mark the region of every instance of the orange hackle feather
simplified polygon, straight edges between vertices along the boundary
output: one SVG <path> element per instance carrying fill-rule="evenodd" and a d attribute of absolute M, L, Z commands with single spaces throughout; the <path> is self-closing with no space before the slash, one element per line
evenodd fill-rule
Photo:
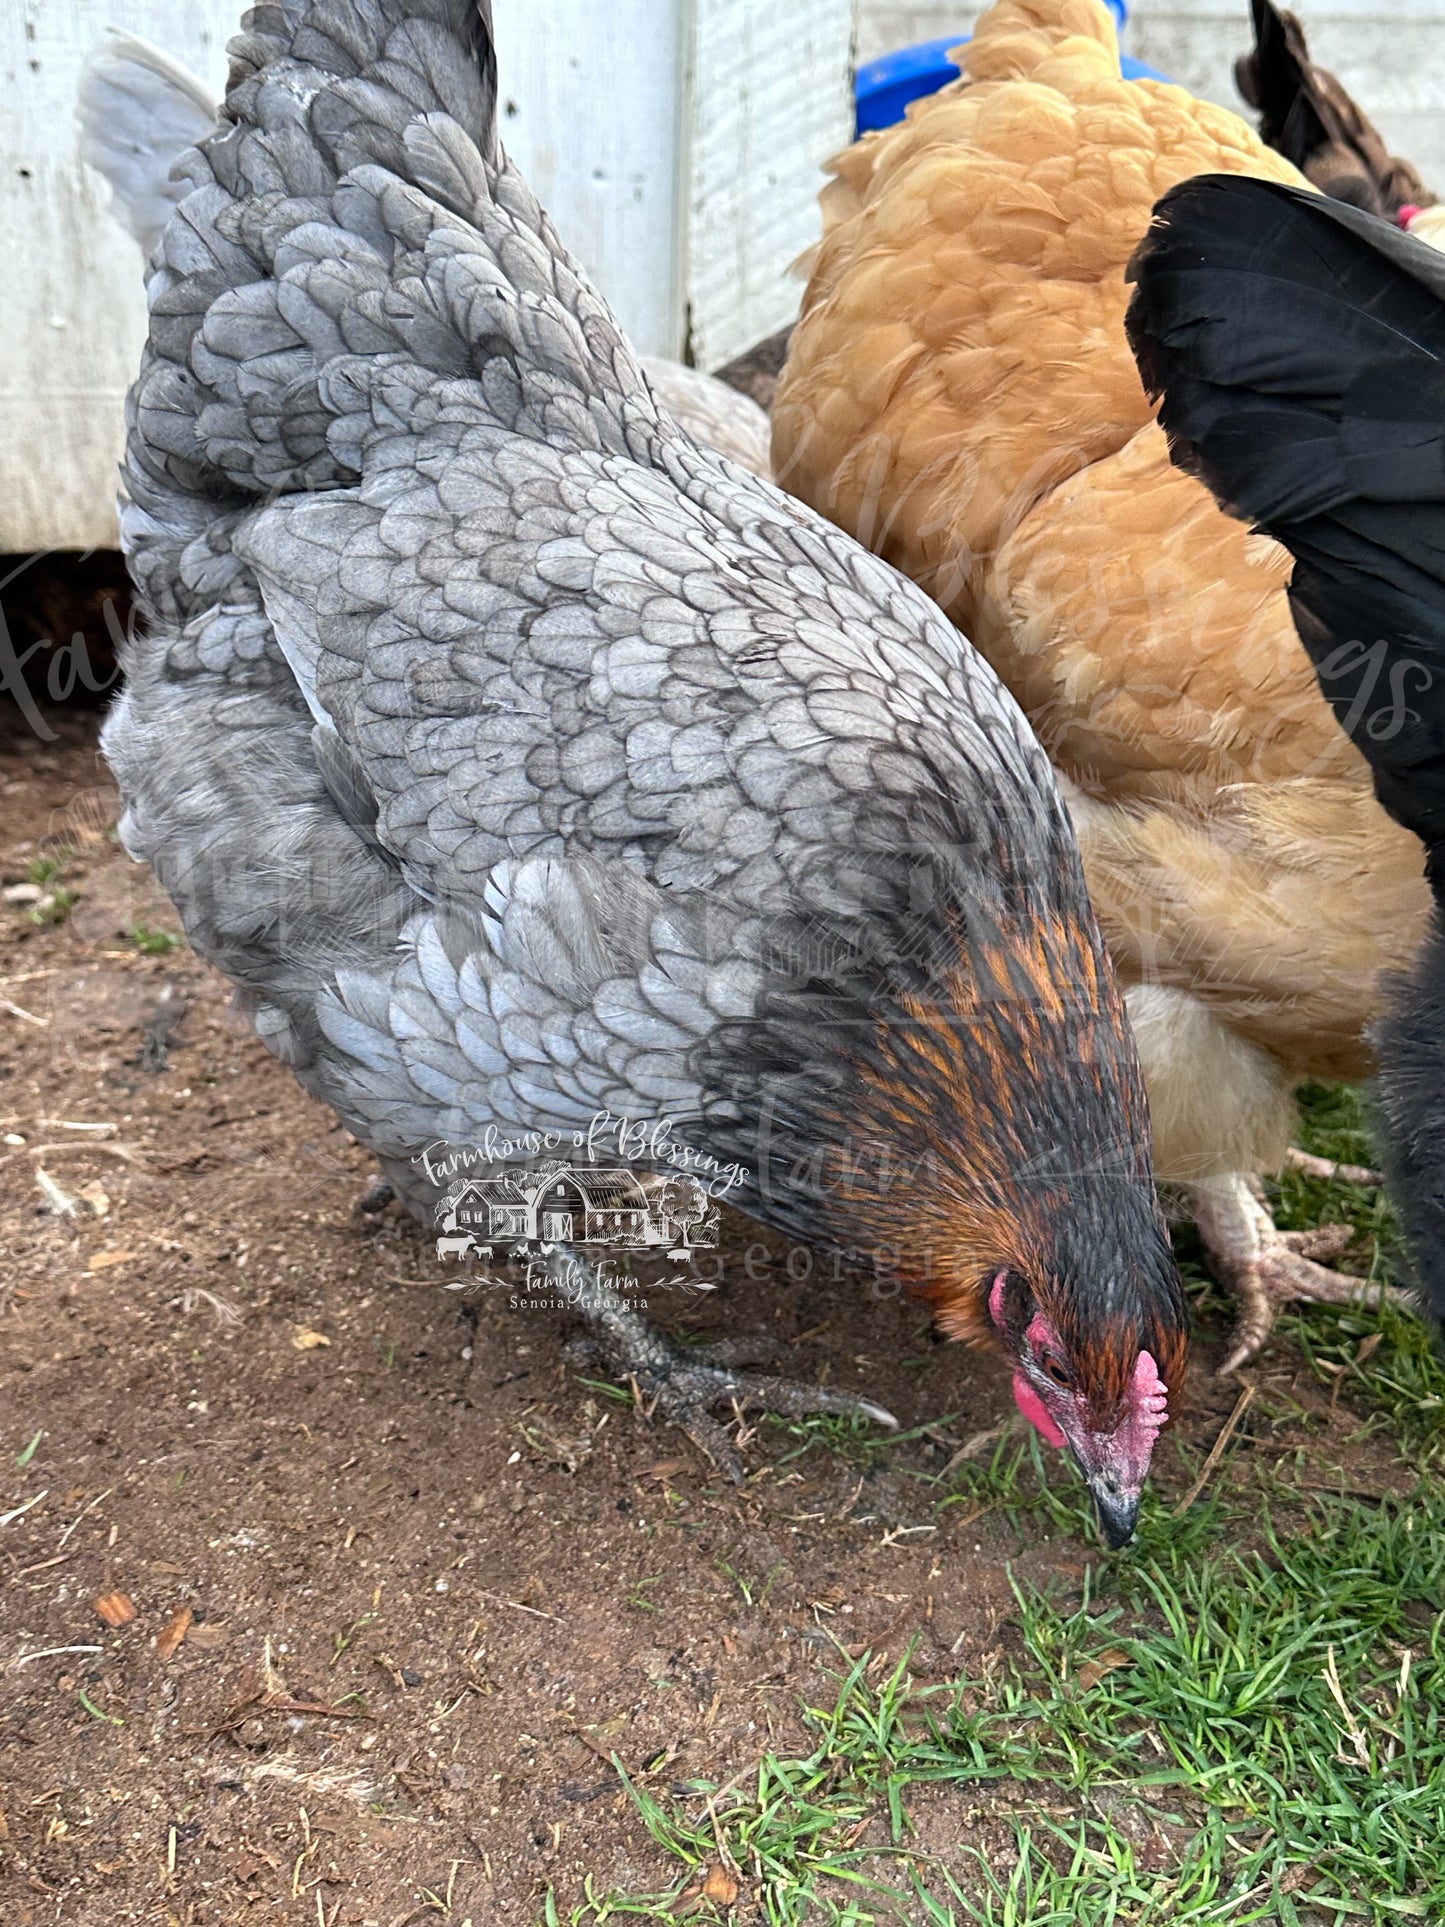
<path fill-rule="evenodd" d="M 989 1284 L 1002 1269 L 1027 1280 L 1035 1304 L 1065 1337 L 1097 1423 L 1108 1430 L 1126 1406 L 1140 1349 L 1152 1350 L 1173 1404 L 1185 1373 L 1186 1331 L 1149 1169 L 1147 1109 L 1114 973 L 1092 924 L 1037 912 L 991 943 L 969 942 L 965 962 L 941 976 L 926 996 L 904 991 L 859 1058 L 861 1075 L 848 1089 L 849 1112 L 839 1114 L 823 1177 L 829 1217 L 845 1239 L 868 1245 L 873 1261 L 931 1304 L 941 1332 L 972 1345 L 999 1346 L 1003 1337 L 988 1313 Z M 1123 1215 L 1153 1214 L 1161 1252 L 1160 1302 L 1152 1303 L 1147 1280 L 1114 1307 L 1081 1262 L 1061 1263 L 1059 1227 L 1108 1213 L 1113 1195 Z M 1054 1090 L 1069 1109 L 1069 1168 L 1059 1168 L 1062 1132 L 1055 1113 L 1039 1111 L 1039 1092 Z M 1101 1271 L 1111 1263 L 1105 1245 L 1098 1256 Z"/>

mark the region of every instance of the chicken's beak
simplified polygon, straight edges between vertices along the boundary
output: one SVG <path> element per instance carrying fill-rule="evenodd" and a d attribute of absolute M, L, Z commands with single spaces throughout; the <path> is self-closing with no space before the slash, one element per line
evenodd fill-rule
<path fill-rule="evenodd" d="M 1129 1543 L 1135 1531 L 1140 1501 L 1139 1491 L 1127 1492 L 1113 1472 L 1096 1474 L 1089 1480 L 1102 1532 L 1111 1549 L 1120 1550 Z"/>

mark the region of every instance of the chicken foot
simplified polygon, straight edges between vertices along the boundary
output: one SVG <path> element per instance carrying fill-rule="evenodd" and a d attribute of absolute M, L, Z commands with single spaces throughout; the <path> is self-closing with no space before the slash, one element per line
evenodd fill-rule
<path fill-rule="evenodd" d="M 829 1388 L 737 1369 L 770 1354 L 776 1347 L 765 1337 L 739 1338 L 708 1346 L 682 1346 L 667 1338 L 622 1298 L 615 1284 L 604 1281 L 585 1257 L 573 1248 L 557 1247 L 547 1256 L 547 1274 L 590 1329 L 578 1345 L 619 1377 L 632 1380 L 650 1415 L 659 1412 L 676 1423 L 718 1469 L 740 1484 L 745 1469 L 726 1429 L 711 1416 L 710 1408 L 730 1402 L 736 1410 L 751 1407 L 790 1417 L 829 1413 L 865 1416 L 891 1429 L 899 1422 L 879 1404 Z"/>
<path fill-rule="evenodd" d="M 1238 1312 L 1231 1351 L 1220 1369 L 1221 1376 L 1235 1371 L 1256 1356 L 1271 1332 L 1281 1304 L 1299 1300 L 1345 1305 L 1377 1303 L 1382 1297 L 1409 1310 L 1409 1294 L 1330 1269 L 1319 1261 L 1336 1256 L 1354 1236 L 1351 1226 L 1331 1225 L 1297 1233 L 1277 1229 L 1252 1180 L 1242 1173 L 1192 1183 L 1188 1188 L 1191 1211 L 1216 1275 L 1235 1297 Z"/>
<path fill-rule="evenodd" d="M 1383 1174 L 1371 1168 L 1320 1157 L 1292 1146 L 1287 1149 L 1282 1168 L 1331 1182 L 1342 1182 L 1378 1189 L 1384 1182 Z"/>

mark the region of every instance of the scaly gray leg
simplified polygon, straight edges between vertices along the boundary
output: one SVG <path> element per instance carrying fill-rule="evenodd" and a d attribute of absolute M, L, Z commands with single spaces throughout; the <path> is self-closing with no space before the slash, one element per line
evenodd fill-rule
<path fill-rule="evenodd" d="M 777 1376 L 739 1371 L 736 1367 L 775 1348 L 767 1341 L 731 1339 L 710 1347 L 683 1347 L 668 1339 L 601 1279 L 581 1252 L 559 1247 L 548 1256 L 547 1269 L 558 1289 L 590 1327 L 586 1348 L 619 1377 L 634 1381 L 650 1412 L 659 1412 L 679 1426 L 720 1470 L 741 1483 L 744 1464 L 725 1429 L 710 1414 L 710 1408 L 722 1404 L 759 1409 L 790 1417 L 827 1413 L 865 1416 L 892 1429 L 898 1422 L 886 1409 L 867 1399 Z"/>

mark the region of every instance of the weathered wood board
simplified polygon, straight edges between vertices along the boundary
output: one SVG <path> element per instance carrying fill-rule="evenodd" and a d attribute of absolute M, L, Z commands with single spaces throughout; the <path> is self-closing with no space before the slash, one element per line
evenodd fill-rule
<path fill-rule="evenodd" d="M 716 366 L 791 319 L 800 293 L 787 268 L 816 236 L 820 166 L 851 134 L 852 0 L 612 0 L 493 0 L 502 74 L 503 134 L 569 244 L 613 303 L 640 349 Z M 0 552 L 114 544 L 113 503 L 125 391 L 138 362 L 145 321 L 136 247 L 108 215 L 108 189 L 80 163 L 74 101 L 84 58 L 112 26 L 148 37 L 219 89 L 241 0 L 0 0 L 0 78 L 7 110 L 0 122 L 0 242 L 9 282 L 0 316 Z"/>

